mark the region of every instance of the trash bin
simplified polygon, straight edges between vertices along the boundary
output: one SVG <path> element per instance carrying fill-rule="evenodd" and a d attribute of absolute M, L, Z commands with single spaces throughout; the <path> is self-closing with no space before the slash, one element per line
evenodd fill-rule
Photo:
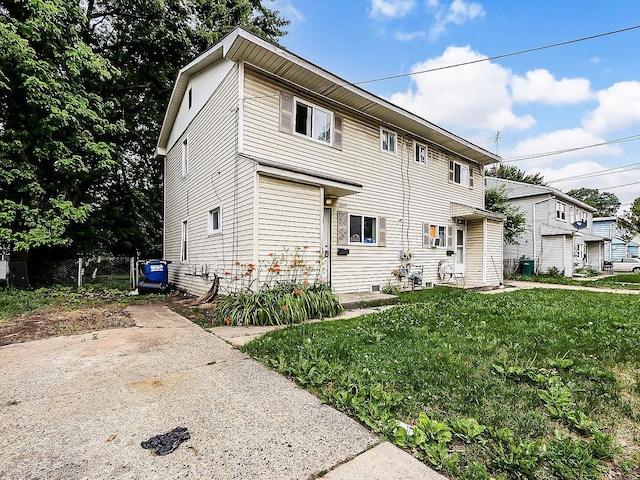
<path fill-rule="evenodd" d="M 532 276 L 533 274 L 534 264 L 534 260 L 529 260 L 521 259 L 520 262 L 520 270 L 523 276 Z"/>
<path fill-rule="evenodd" d="M 148 260 L 143 266 L 143 273 L 147 281 L 157 283 L 168 283 L 168 262 L 160 260 Z"/>

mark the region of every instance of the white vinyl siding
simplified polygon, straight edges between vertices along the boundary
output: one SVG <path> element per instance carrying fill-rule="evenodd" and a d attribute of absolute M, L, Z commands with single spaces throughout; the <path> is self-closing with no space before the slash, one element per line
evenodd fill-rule
<path fill-rule="evenodd" d="M 411 263 L 424 265 L 424 281 L 437 281 L 438 262 L 446 256 L 446 248 L 421 248 L 423 240 L 423 222 L 449 227 L 452 221 L 450 202 L 454 201 L 479 208 L 483 206 L 484 193 L 482 188 L 461 188 L 448 182 L 449 161 L 451 154 L 427 141 L 427 168 L 414 160 L 414 139 L 397 140 L 397 159 L 390 162 L 390 154 L 380 150 L 380 126 L 350 111 L 333 108 L 323 104 L 321 99 L 309 98 L 309 102 L 332 111 L 334 116 L 342 119 L 342 151 L 282 130 L 280 115 L 284 86 L 257 75 L 248 65 L 245 70 L 246 74 L 244 113 L 244 153 L 248 156 L 269 160 L 296 169 L 349 180 L 363 185 L 363 192 L 337 198 L 332 205 L 332 265 L 332 288 L 337 292 L 370 291 L 372 284 L 385 285 L 391 280 L 391 271 L 399 265 L 398 251 L 410 248 L 414 253 Z M 339 212 L 375 217 L 378 219 L 378 245 L 374 249 L 370 245 L 339 242 Z M 349 250 L 348 255 L 337 255 L 338 248 Z M 260 239 L 259 248 L 261 252 L 267 250 Z M 320 205 L 318 211 L 318 224 L 322 223 Z M 478 167 L 474 165 L 474 175 L 480 175 Z M 225 205 L 225 225 L 228 209 Z M 348 215 L 344 223 L 348 227 Z"/>
<path fill-rule="evenodd" d="M 487 219 L 485 229 L 486 240 L 485 241 L 485 269 L 486 275 L 483 283 L 498 285 L 503 282 L 503 270 L 502 266 L 503 250 L 503 222 Z"/>
<path fill-rule="evenodd" d="M 182 142 L 181 160 L 182 164 L 182 176 L 186 176 L 188 174 L 189 170 L 189 149 L 188 140 L 189 139 L 185 138 Z"/>
<path fill-rule="evenodd" d="M 169 267 L 170 282 L 178 288 L 200 295 L 211 288 L 213 274 L 217 270 L 219 274 L 232 268 L 236 260 L 245 263 L 253 261 L 253 201 L 254 163 L 236 155 L 236 135 L 238 95 L 238 68 L 229 71 L 227 76 L 221 81 L 198 115 L 194 117 L 183 137 L 177 139 L 170 147 L 165 160 L 165 215 L 164 258 L 173 262 Z M 223 210 L 225 227 L 218 235 L 210 235 L 209 213 L 217 204 L 228 206 Z M 185 218 L 189 218 L 188 227 L 189 233 L 188 258 L 186 264 L 180 264 L 181 242 L 181 223 Z M 181 170 L 182 140 L 189 136 L 189 175 L 183 178 Z M 194 108 L 199 101 L 199 94 L 194 90 Z M 203 268 L 211 274 L 207 277 L 201 275 Z"/>
<path fill-rule="evenodd" d="M 259 215 L 260 221 L 258 225 L 258 259 L 263 261 L 269 259 L 269 254 L 279 255 L 288 251 L 291 256 L 296 248 L 305 250 L 306 260 L 314 265 L 319 256 L 318 252 L 321 250 L 321 239 L 322 217 L 323 212 L 321 191 L 318 187 L 308 186 L 260 175 L 259 180 Z"/>

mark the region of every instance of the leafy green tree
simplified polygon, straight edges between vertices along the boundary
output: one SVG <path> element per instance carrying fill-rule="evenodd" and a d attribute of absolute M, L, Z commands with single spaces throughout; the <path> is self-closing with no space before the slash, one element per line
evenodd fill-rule
<path fill-rule="evenodd" d="M 127 127 L 127 133 L 121 136 L 118 143 L 119 165 L 105 181 L 113 195 L 104 198 L 98 208 L 99 215 L 92 216 L 86 225 L 74 234 L 79 248 L 86 250 L 99 245 L 100 249 L 120 253 L 128 252 L 157 255 L 161 254 L 162 222 L 163 163 L 154 160 L 153 155 L 169 98 L 179 69 L 215 43 L 239 25 L 266 39 L 274 41 L 285 34 L 282 28 L 288 24 L 277 12 L 266 8 L 261 0 L 146 0 L 135 2 L 128 0 L 90 0 L 85 4 L 86 21 L 82 32 L 87 42 L 97 52 L 119 69 L 120 74 L 110 82 L 102 82 L 97 86 L 101 95 L 113 102 Z M 101 232 L 97 241 L 93 232 Z"/>
<path fill-rule="evenodd" d="M 619 230 L 620 236 L 624 241 L 628 242 L 637 235 L 640 235 L 640 197 L 636 198 L 631 206 L 630 210 L 625 210 L 622 215 L 617 219 L 617 226 Z"/>
<path fill-rule="evenodd" d="M 589 205 L 597 209 L 593 216 L 600 217 L 605 217 L 614 216 L 617 212 L 621 204 L 618 198 L 615 194 L 607 192 L 601 192 L 597 189 L 583 188 L 569 190 L 566 194 Z"/>
<path fill-rule="evenodd" d="M 486 175 L 500 178 L 515 181 L 537 185 L 545 185 L 544 178 L 540 173 L 528 174 L 514 165 L 505 165 L 501 163 L 497 168 L 493 168 L 488 171 Z"/>
<path fill-rule="evenodd" d="M 1 0 L 0 10 L 0 243 L 8 244 L 16 251 L 67 245 L 70 252 L 159 253 L 162 231 L 162 163 L 154 160 L 153 155 L 159 131 L 178 70 L 240 24 L 262 37 L 274 41 L 286 33 L 281 29 L 289 23 L 258 0 L 89 0 Z"/>
<path fill-rule="evenodd" d="M 98 184 L 116 165 L 116 151 L 115 138 L 125 132 L 124 123 L 118 119 L 113 105 L 95 92 L 91 85 L 97 82 L 109 83 L 119 73 L 104 58 L 94 52 L 80 36 L 78 26 L 84 21 L 84 14 L 73 0 L 34 0 L 4 1 L 0 6 L 0 135 L 0 243 L 8 245 L 12 251 L 28 251 L 33 248 L 69 244 L 68 228 L 73 224 L 83 222 L 90 216 Z"/>
<path fill-rule="evenodd" d="M 500 213 L 505 215 L 504 226 L 504 240 L 505 244 L 518 244 L 518 239 L 527 229 L 525 216 L 518 207 L 510 204 L 506 193 L 504 185 L 498 187 L 485 189 L 485 208 L 489 211 Z"/>

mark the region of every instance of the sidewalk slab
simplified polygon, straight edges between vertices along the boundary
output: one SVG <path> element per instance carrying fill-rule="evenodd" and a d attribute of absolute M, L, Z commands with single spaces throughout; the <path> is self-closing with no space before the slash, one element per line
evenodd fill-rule
<path fill-rule="evenodd" d="M 443 476 L 437 473 L 406 452 L 388 442 L 384 442 L 358 456 L 325 475 L 323 480 L 448 480 Z"/>

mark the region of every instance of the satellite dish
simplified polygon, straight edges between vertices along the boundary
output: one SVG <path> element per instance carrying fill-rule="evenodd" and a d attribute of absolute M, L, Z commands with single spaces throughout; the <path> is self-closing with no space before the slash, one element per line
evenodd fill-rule
<path fill-rule="evenodd" d="M 587 227 L 587 223 L 585 220 L 581 220 L 572 223 L 572 226 L 578 230 L 583 229 Z"/>

